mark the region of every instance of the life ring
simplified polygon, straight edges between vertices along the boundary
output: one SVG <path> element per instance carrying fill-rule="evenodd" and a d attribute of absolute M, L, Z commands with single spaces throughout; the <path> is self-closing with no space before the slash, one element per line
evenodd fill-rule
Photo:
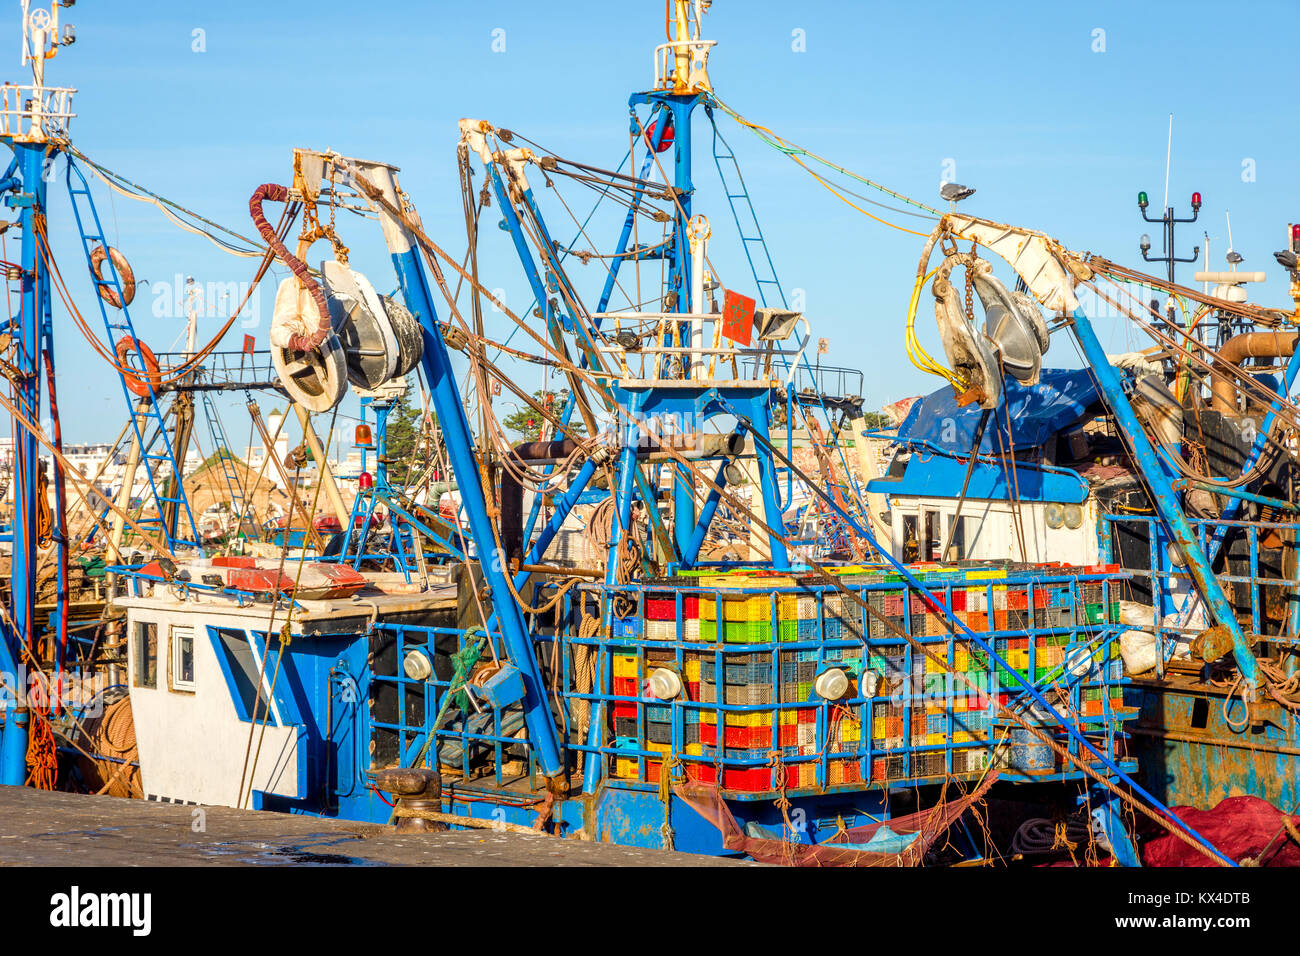
<path fill-rule="evenodd" d="M 132 337 L 125 337 L 117 343 L 116 354 L 121 373 L 128 389 L 134 394 L 141 397 L 149 397 L 151 389 L 155 392 L 161 387 L 161 376 L 158 362 L 155 355 L 148 346 Z M 128 361 L 132 352 L 137 353 L 143 366 L 144 376 L 143 378 L 132 369 Z"/>
<path fill-rule="evenodd" d="M 97 288 L 100 296 L 111 306 L 122 309 L 130 305 L 134 298 L 136 287 L 136 283 L 133 271 L 124 256 L 116 248 L 99 245 L 92 251 L 90 259 L 92 273 L 97 281 Z M 121 287 L 121 295 L 110 285 L 104 285 L 103 266 L 105 258 L 110 258 L 119 278 Z"/>

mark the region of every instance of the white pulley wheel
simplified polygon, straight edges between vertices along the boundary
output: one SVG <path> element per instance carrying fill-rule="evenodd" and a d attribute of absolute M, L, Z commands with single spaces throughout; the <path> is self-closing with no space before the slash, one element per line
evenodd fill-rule
<path fill-rule="evenodd" d="M 331 334 L 317 350 L 301 352 L 286 346 L 271 345 L 271 358 L 281 386 L 292 400 L 311 412 L 324 412 L 336 406 L 346 394 L 348 385 L 346 360 L 337 336 Z"/>
<path fill-rule="evenodd" d="M 322 282 L 331 311 L 331 321 L 342 342 L 349 378 L 356 387 L 373 389 L 392 379 L 398 367 L 399 345 L 382 302 L 367 279 L 361 274 L 334 260 L 326 260 L 321 263 Z"/>

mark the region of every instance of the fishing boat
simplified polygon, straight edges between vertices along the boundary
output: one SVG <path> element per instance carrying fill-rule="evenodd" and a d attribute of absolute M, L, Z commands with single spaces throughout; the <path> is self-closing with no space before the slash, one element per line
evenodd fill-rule
<path fill-rule="evenodd" d="M 71 91 L 44 86 L 45 61 L 63 44 L 57 9 L 22 10 L 33 84 L 5 102 L 1 135 L 16 157 L 0 186 L 20 196 L 22 259 L 13 275 L 28 314 L 50 317 L 53 290 L 122 382 L 129 452 L 118 496 L 68 466 L 60 447 L 47 322 L 23 324 L 27 371 L 2 403 L 16 425 L 14 574 L 1 663 L 41 674 L 45 697 L 6 702 L 0 782 L 127 791 L 146 799 L 321 815 L 421 829 L 518 826 L 568 838 L 807 865 L 929 865 L 1002 860 L 1024 828 L 1024 809 L 1070 821 L 1094 858 L 1138 866 L 1146 840 L 1178 840 L 1212 862 L 1233 862 L 1167 806 L 1168 794 L 1141 782 L 1133 742 L 1152 714 L 1126 663 L 1141 643 L 1124 605 L 1146 579 L 1131 557 L 1088 545 L 1106 515 L 1082 472 L 1016 458 L 1028 435 L 1075 428 L 1094 408 L 1111 417 L 1151 503 L 1149 556 L 1170 527 L 1188 577 L 1219 628 L 1200 630 L 1201 653 L 1241 668 L 1229 697 L 1250 696 L 1261 670 L 1188 521 L 1141 416 L 1172 412 L 1156 388 L 1142 411 L 1097 343 L 1075 289 L 1115 269 L 1032 230 L 939 211 L 917 279 L 919 297 L 935 248 L 945 257 L 934 280 L 950 388 L 920 403 L 892 438 L 905 450 L 869 485 L 861 381 L 810 361 L 814 319 L 789 306 L 720 118 L 731 114 L 709 78 L 703 1 L 669 0 L 666 39 L 655 48 L 650 86 L 627 99 L 632 148 L 617 170 L 562 155 L 489 119 L 461 119 L 456 153 L 468 254 L 454 254 L 429 233 L 391 162 L 299 146 L 248 200 L 255 238 L 200 229 L 259 262 L 254 285 L 276 261 L 293 273 L 277 287 L 268 351 L 220 352 L 222 335 L 177 357 L 153 354 L 132 329 L 129 260 L 105 241 L 90 181 L 132 192 L 70 143 Z M 253 506 L 257 483 L 215 456 L 246 532 L 217 542 L 193 516 L 182 469 L 198 408 L 219 388 L 249 390 L 248 414 L 286 501 L 279 521 Z M 99 532 L 110 582 L 103 609 L 78 622 L 62 593 L 47 626 L 35 611 L 39 545 L 49 539 L 58 581 L 68 569 L 67 522 L 77 502 Z M 62 171 L 104 332 L 93 329 L 67 296 L 50 231 L 48 155 Z M 695 194 L 694 133 L 707 129 L 727 200 L 751 273 L 723 279 L 709 254 L 718 239 Z M 914 471 L 933 444 L 920 424 L 946 398 L 980 418 L 974 454 Z M 354 435 L 364 463 L 350 505 L 327 464 L 333 413 L 354 389 L 367 416 Z M 618 198 L 613 247 L 595 249 L 589 226 L 557 242 L 568 190 Z M 479 247 L 495 240 L 515 254 L 535 301 L 513 312 L 479 271 Z M 1006 555 L 998 532 L 962 524 L 933 500 L 979 501 L 991 515 L 1009 480 L 1018 555 Z M 1095 389 L 1042 370 L 1043 355 L 1059 333 L 1080 342 Z M 510 441 L 493 400 L 506 391 L 547 427 L 535 440 Z M 268 427 L 251 392 L 288 396 L 303 444 L 275 454 L 287 414 Z M 391 454 L 390 438 L 412 379 L 423 409 L 408 461 Z M 113 752 L 85 716 L 110 709 L 134 721 L 136 752 Z M 1068 547 L 1028 548 L 1023 513 L 1036 493 L 1044 526 L 1073 534 Z M 990 320 L 983 330 L 960 308 L 951 273 L 964 268 Z M 367 245 L 389 252 L 395 275 L 364 276 L 350 253 Z M 54 458 L 54 507 L 42 525 L 38 450 Z M 562 399 L 537 398 L 518 378 L 520 367 L 541 368 Z M 1001 469 L 978 454 L 984 434 L 1010 442 Z M 1019 288 L 1008 289 L 967 241 L 1013 270 Z M 489 306 L 523 336 L 512 346 L 488 324 Z M 795 428 L 811 436 L 815 465 L 796 462 Z M 29 414 L 44 398 L 52 412 L 52 436 Z M 600 263 L 596 282 L 582 281 L 574 264 Z M 311 461 L 320 477 L 308 495 L 299 480 Z M 888 524 L 869 504 L 875 494 L 890 501 Z M 1138 813 L 1156 829 L 1141 835 L 1125 821 Z M 1019 814 L 983 813 L 996 800 L 1018 806 Z M 211 412 L 213 445 L 230 447 Z"/>

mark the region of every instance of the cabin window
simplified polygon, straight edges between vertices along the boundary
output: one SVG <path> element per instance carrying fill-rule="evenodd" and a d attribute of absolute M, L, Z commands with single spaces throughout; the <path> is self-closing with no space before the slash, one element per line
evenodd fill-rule
<path fill-rule="evenodd" d="M 902 520 L 902 561 L 909 563 L 919 560 L 920 546 L 917 531 L 918 523 L 916 515 L 903 515 Z"/>
<path fill-rule="evenodd" d="M 138 687 L 157 688 L 157 624 L 153 622 L 136 622 L 133 638 L 134 645 L 133 649 L 134 667 L 133 684 Z"/>
<path fill-rule="evenodd" d="M 951 543 L 945 559 L 955 561 L 967 558 L 966 547 L 966 526 L 968 519 L 964 517 L 949 517 L 949 523 Z"/>
<path fill-rule="evenodd" d="M 194 631 L 192 627 L 171 627 L 171 652 L 170 685 L 173 691 L 191 692 L 195 691 L 195 656 Z"/>
<path fill-rule="evenodd" d="M 235 706 L 242 720 L 251 721 L 253 713 L 257 713 L 259 720 L 267 720 L 269 707 L 261 680 L 260 668 L 247 632 L 230 628 L 211 629 L 222 666 L 234 695 Z"/>
<path fill-rule="evenodd" d="M 923 561 L 940 561 L 940 552 L 943 546 L 940 531 L 940 512 L 932 510 L 923 510 L 922 514 L 923 520 Z"/>

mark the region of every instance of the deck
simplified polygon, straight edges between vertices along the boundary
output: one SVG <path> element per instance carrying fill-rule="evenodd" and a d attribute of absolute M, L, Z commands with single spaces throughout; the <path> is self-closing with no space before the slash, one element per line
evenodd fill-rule
<path fill-rule="evenodd" d="M 268 812 L 171 804 L 0 786 L 0 866 L 375 866 L 398 865 L 449 866 L 730 866 L 734 861 L 551 837 L 477 830 L 400 834 L 390 827 Z"/>

